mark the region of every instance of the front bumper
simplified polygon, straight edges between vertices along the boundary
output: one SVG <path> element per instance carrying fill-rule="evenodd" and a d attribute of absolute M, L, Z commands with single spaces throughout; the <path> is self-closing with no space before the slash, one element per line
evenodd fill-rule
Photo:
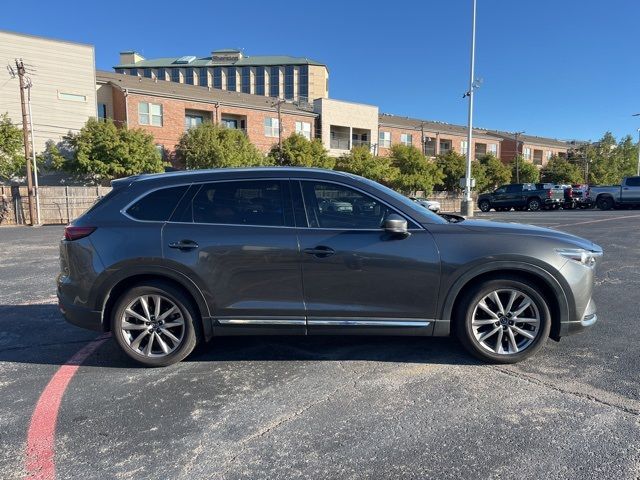
<path fill-rule="evenodd" d="M 561 322 L 560 337 L 580 333 L 586 330 L 592 326 L 597 322 L 596 307 L 595 302 L 591 298 L 581 320 Z"/>

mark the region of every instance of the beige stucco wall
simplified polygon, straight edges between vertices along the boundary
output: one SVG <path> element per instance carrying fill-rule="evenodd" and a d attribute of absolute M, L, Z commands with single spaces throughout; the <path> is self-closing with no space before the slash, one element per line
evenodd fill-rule
<path fill-rule="evenodd" d="M 320 115 L 320 126 L 322 142 L 332 156 L 338 156 L 344 154 L 347 150 L 332 149 L 330 146 L 330 126 L 337 126 L 369 130 L 371 135 L 369 141 L 376 144 L 378 137 L 378 107 L 370 105 L 353 103 L 325 98 L 314 99 L 314 111 Z"/>
<path fill-rule="evenodd" d="M 58 141 L 70 131 L 76 132 L 84 125 L 88 118 L 96 116 L 96 92 L 94 46 L 54 40 L 4 31 L 0 31 L 0 64 L 5 75 L 4 79 L 0 83 L 0 113 L 8 112 L 12 121 L 20 126 L 22 119 L 18 76 L 12 78 L 5 72 L 6 65 L 12 65 L 15 71 L 15 59 L 21 57 L 34 85 L 31 90 L 34 131 L 34 140 L 36 152 L 43 151 L 47 139 Z M 59 98 L 62 93 L 84 96 L 82 100 L 67 100 Z"/>
<path fill-rule="evenodd" d="M 312 101 L 318 98 L 329 98 L 328 83 L 328 77 L 329 79 L 328 69 L 324 66 L 317 66 L 309 65 L 309 99 Z"/>

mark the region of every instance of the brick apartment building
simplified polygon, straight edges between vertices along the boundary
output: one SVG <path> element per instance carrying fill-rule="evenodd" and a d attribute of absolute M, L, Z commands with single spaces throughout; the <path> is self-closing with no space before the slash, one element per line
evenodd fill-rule
<path fill-rule="evenodd" d="M 390 147 L 395 144 L 412 145 L 421 150 L 428 157 L 432 157 L 452 151 L 465 155 L 467 151 L 467 127 L 439 122 L 427 121 L 382 113 L 379 117 L 379 130 L 377 146 L 377 152 L 382 155 L 388 155 Z M 473 136 L 473 149 L 476 159 L 489 153 L 501 159 L 502 149 L 501 143 L 503 139 L 499 136 L 490 134 L 483 130 L 474 129 Z"/>
<path fill-rule="evenodd" d="M 242 51 L 234 49 L 214 50 L 210 56 L 203 57 L 189 56 L 152 59 L 146 59 L 135 51 L 120 52 L 120 64 L 114 67 L 116 73 L 200 86 L 203 87 L 311 103 L 315 98 L 328 98 L 328 70 L 325 64 L 303 57 L 294 57 L 281 55 L 273 56 L 245 56 Z"/>
<path fill-rule="evenodd" d="M 96 76 L 97 82 L 98 110 L 100 118 L 113 118 L 116 123 L 141 128 L 153 136 L 157 145 L 162 148 L 169 159 L 181 135 L 189 128 L 204 122 L 209 122 L 244 131 L 252 143 L 265 153 L 277 142 L 280 132 L 284 139 L 293 133 L 298 133 L 310 139 L 315 137 L 315 123 L 317 115 L 311 110 L 302 108 L 292 103 L 281 103 L 279 116 L 274 99 L 236 92 L 204 89 L 198 86 L 165 82 L 134 76 L 99 71 Z M 283 124 L 280 130 L 279 121 Z"/>
<path fill-rule="evenodd" d="M 496 131 L 489 131 L 488 134 L 500 139 L 502 144 L 502 152 L 500 156 L 501 160 L 506 163 L 513 161 L 516 155 L 520 155 L 526 161 L 541 167 L 545 166 L 553 156 L 566 157 L 570 148 L 574 148 L 572 142 L 524 134 L 519 134 L 516 141 L 515 133 Z"/>

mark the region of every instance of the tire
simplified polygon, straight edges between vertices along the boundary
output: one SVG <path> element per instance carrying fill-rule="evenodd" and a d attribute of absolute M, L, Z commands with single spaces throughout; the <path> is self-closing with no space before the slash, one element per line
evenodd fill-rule
<path fill-rule="evenodd" d="M 539 199 L 537 198 L 532 198 L 528 200 L 527 205 L 527 209 L 531 211 L 539 211 L 541 208 L 541 203 Z"/>
<path fill-rule="evenodd" d="M 466 292 L 459 303 L 455 313 L 454 332 L 464 347 L 474 356 L 484 361 L 494 363 L 515 363 L 535 355 L 545 344 L 549 335 L 551 324 L 551 317 L 548 305 L 541 291 L 527 281 L 515 276 L 506 276 L 501 279 L 493 279 L 480 282 Z M 484 309 L 478 306 L 482 302 L 491 311 L 500 312 L 499 308 L 492 298 L 493 292 L 498 292 L 498 297 L 504 309 L 508 306 L 513 291 L 516 296 L 509 313 L 516 313 L 524 304 L 526 309 L 516 317 L 499 313 L 497 319 L 492 318 Z M 528 322 L 518 322 L 519 317 Z M 530 306 L 526 307 L 526 302 L 530 302 Z"/>
<path fill-rule="evenodd" d="M 612 198 L 608 197 L 601 197 L 597 199 L 596 203 L 597 207 L 601 210 L 609 210 L 613 208 L 614 206 L 614 202 Z"/>
<path fill-rule="evenodd" d="M 479 202 L 479 209 L 483 212 L 489 212 L 491 208 L 490 202 L 486 200 L 483 200 Z"/>
<path fill-rule="evenodd" d="M 151 280 L 133 287 L 123 293 L 115 304 L 111 320 L 111 329 L 116 341 L 126 355 L 145 366 L 156 367 L 172 365 L 186 358 L 194 349 L 202 337 L 200 326 L 200 318 L 192 302 L 181 290 L 166 282 Z M 160 297 L 160 308 L 156 310 L 156 301 Z M 149 315 L 145 313 L 143 302 L 147 303 L 146 311 Z M 144 302 L 140 299 L 145 298 Z"/>

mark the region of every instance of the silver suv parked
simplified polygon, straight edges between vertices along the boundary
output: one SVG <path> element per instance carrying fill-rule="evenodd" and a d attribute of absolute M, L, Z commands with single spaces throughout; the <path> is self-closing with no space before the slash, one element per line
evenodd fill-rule
<path fill-rule="evenodd" d="M 597 321 L 592 294 L 595 265 L 603 250 L 587 240 L 553 230 L 522 225 L 439 216 L 390 189 L 360 177 L 340 172 L 298 168 L 262 168 L 180 172 L 136 176 L 114 181 L 111 193 L 66 228 L 60 247 L 61 267 L 58 283 L 59 308 L 70 323 L 97 330 L 110 332 L 126 354 L 147 366 L 169 365 L 185 358 L 198 343 L 217 335 L 284 334 L 288 335 L 363 334 L 442 336 L 455 334 L 470 352 L 487 361 L 513 363 L 538 352 L 547 340 L 583 330 Z"/>

